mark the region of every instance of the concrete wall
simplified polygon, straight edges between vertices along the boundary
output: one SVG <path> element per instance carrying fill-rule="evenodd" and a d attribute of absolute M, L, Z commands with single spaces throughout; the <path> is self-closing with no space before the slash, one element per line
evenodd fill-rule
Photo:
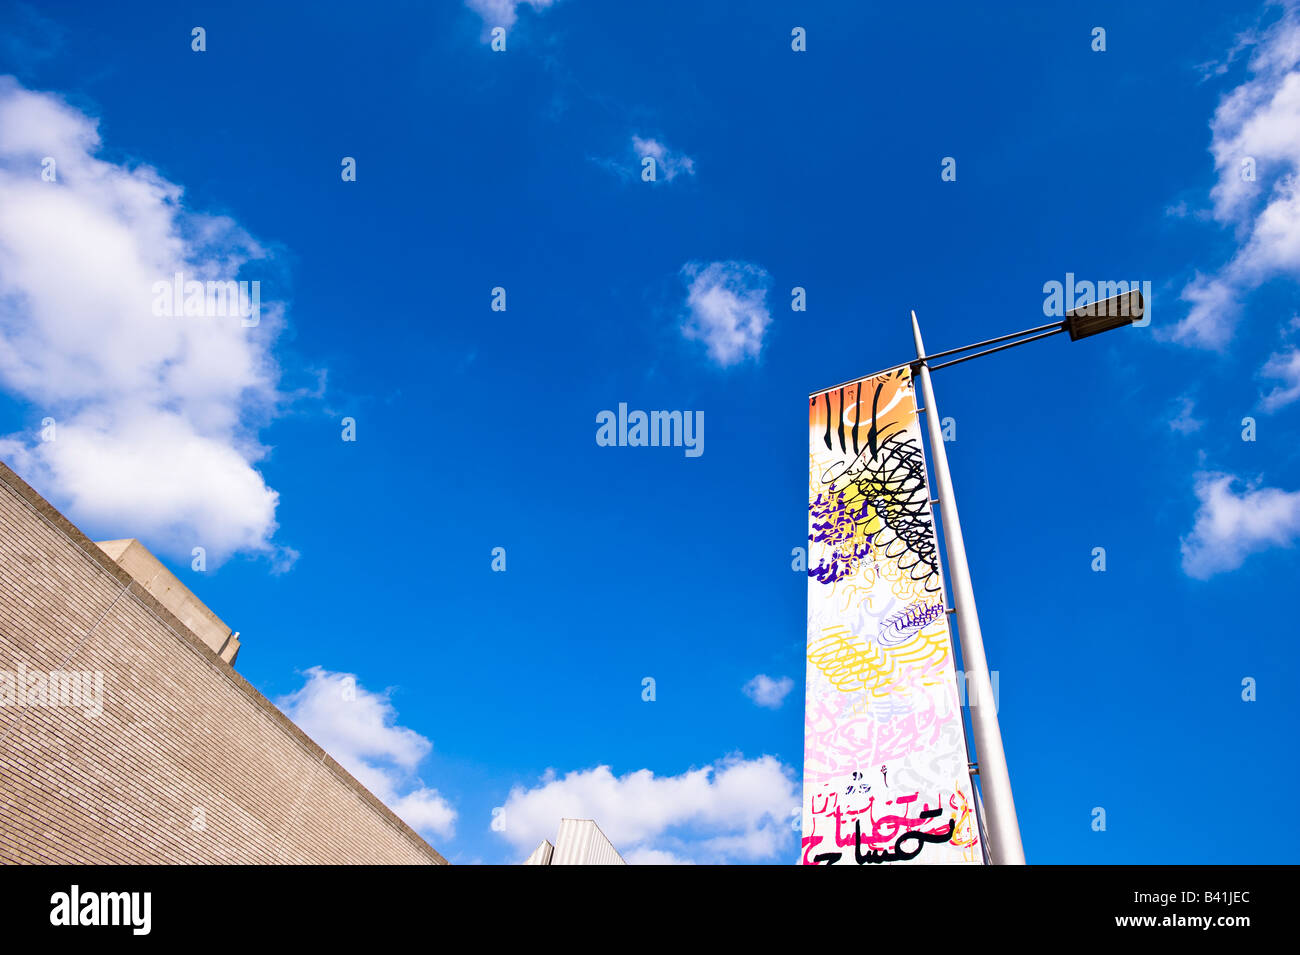
<path fill-rule="evenodd" d="M 0 691 L 0 862 L 117 863 L 445 863 L 444 859 L 319 748 L 127 572 L 0 463 L 0 674 L 9 673 L 10 697 L 17 673 L 83 672 L 103 674 L 102 713 L 92 715 L 95 706 L 19 706 Z"/>

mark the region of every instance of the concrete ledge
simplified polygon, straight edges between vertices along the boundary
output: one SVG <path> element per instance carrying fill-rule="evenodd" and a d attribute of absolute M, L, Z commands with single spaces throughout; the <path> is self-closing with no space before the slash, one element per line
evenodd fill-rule
<path fill-rule="evenodd" d="M 158 560 L 145 546 L 135 539 L 123 539 L 95 543 L 210 648 L 233 667 L 240 643 L 237 638 L 232 638 L 232 630 Z"/>

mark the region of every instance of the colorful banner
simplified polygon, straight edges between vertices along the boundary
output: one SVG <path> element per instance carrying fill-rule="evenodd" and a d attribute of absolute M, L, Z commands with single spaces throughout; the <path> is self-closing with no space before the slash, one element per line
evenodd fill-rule
<path fill-rule="evenodd" d="M 810 398 L 810 432 L 807 669 L 802 864 L 983 863 L 957 681 L 912 376 L 905 367 Z"/>

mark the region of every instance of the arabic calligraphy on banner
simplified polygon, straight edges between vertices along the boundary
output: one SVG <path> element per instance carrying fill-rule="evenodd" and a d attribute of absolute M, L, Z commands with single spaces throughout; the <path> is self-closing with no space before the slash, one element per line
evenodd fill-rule
<path fill-rule="evenodd" d="M 954 663 L 912 377 L 906 368 L 838 388 L 809 399 L 810 434 L 807 669 L 802 858 L 803 864 L 982 863 Z"/>

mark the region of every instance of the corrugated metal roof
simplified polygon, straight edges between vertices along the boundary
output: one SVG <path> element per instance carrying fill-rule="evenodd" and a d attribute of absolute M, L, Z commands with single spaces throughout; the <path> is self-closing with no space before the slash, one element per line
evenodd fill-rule
<path fill-rule="evenodd" d="M 527 858 L 523 864 L 528 865 L 550 865 L 554 851 L 554 847 L 548 840 L 544 840 L 535 851 Z"/>
<path fill-rule="evenodd" d="M 561 820 L 555 848 L 550 865 L 626 865 L 625 861 L 599 828 L 593 820 L 567 819 Z"/>

